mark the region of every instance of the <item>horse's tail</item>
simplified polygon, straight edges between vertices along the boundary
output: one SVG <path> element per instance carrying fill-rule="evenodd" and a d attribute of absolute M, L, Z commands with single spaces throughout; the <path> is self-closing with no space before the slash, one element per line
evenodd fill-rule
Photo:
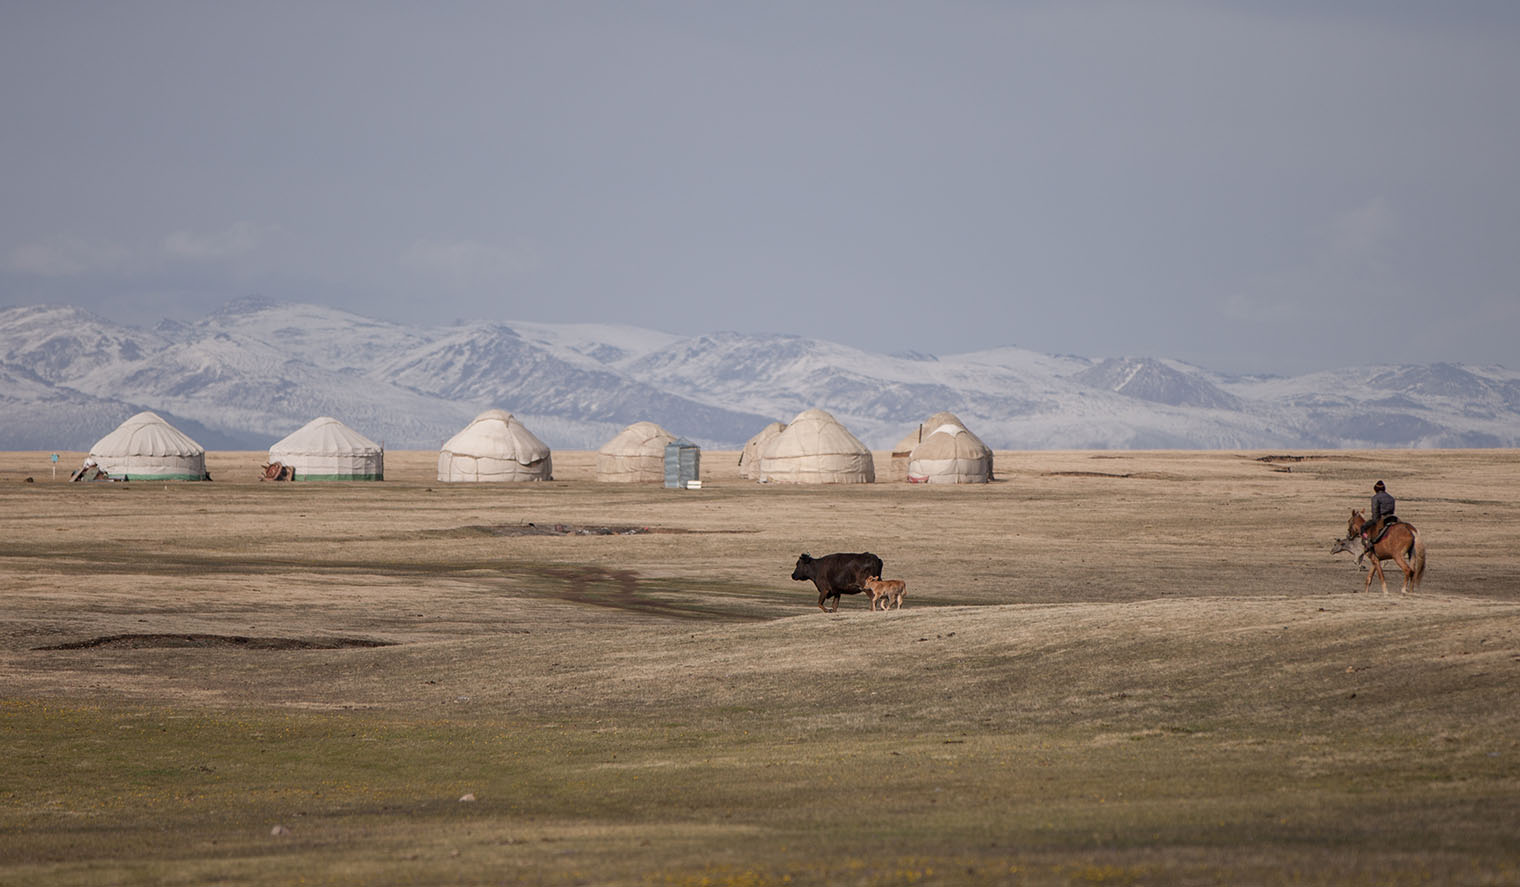
<path fill-rule="evenodd" d="M 1411 579 L 1412 586 L 1417 590 L 1426 567 L 1426 546 L 1417 530 L 1411 529 L 1413 536 L 1413 542 L 1412 546 L 1413 552 L 1412 564 L 1413 572 Z"/>

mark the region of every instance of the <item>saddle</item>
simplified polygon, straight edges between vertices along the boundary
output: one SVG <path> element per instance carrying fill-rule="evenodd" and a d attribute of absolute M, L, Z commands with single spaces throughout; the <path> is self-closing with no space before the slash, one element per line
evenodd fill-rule
<path fill-rule="evenodd" d="M 1382 523 L 1380 527 L 1375 527 L 1375 534 L 1369 534 L 1368 541 L 1369 546 L 1374 545 L 1387 533 L 1392 525 L 1400 522 L 1398 517 L 1394 515 L 1389 515 L 1381 519 Z"/>

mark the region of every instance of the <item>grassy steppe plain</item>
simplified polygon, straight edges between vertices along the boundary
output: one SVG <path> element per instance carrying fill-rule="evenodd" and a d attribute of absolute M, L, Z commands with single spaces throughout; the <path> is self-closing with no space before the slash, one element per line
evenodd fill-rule
<path fill-rule="evenodd" d="M 732 453 L 705 453 L 701 491 L 595 484 L 590 453 L 557 453 L 553 483 L 449 486 L 433 480 L 434 453 L 389 452 L 383 484 L 257 484 L 260 453 L 210 453 L 211 484 L 71 484 L 52 479 L 46 453 L 0 453 L 0 884 L 107 884 L 1517 884 L 1520 876 L 1520 457 L 1515 451 L 1271 453 L 998 453 L 999 482 L 981 487 L 766 487 L 738 480 Z M 1428 541 L 1431 566 L 1420 594 L 1361 594 L 1362 574 L 1327 549 L 1381 477 Z M 811 587 L 788 578 L 798 553 L 873 550 L 910 587 L 903 611 L 872 614 L 858 595 L 823 615 Z M 613 535 L 551 531 L 555 527 L 650 529 Z M 62 454 L 62 477 L 83 455 Z"/>

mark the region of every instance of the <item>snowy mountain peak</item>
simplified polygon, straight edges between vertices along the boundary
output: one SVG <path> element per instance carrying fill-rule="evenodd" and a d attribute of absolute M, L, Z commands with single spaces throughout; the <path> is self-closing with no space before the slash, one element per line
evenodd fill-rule
<path fill-rule="evenodd" d="M 513 321 L 507 324 L 527 341 L 548 349 L 582 355 L 604 365 L 625 363 L 678 341 L 678 336 L 631 326 L 608 324 L 551 324 Z"/>
<path fill-rule="evenodd" d="M 1150 358 L 1111 358 L 1077 374 L 1073 378 L 1081 383 L 1138 399 L 1162 404 L 1210 409 L 1238 409 L 1239 400 L 1216 387 L 1192 367 Z"/>
<path fill-rule="evenodd" d="M 0 310 L 0 363 L 12 364 L 42 379 L 65 385 L 99 367 L 137 361 L 164 346 L 167 342 L 156 334 L 120 327 L 82 309 L 65 306 L 35 306 Z"/>
<path fill-rule="evenodd" d="M 1400 393 L 1409 396 L 1423 396 L 1469 400 L 1486 400 L 1496 397 L 1502 399 L 1513 398 L 1517 391 L 1513 380 L 1495 381 L 1460 366 L 1448 363 L 1438 363 L 1425 366 L 1391 368 L 1377 374 L 1367 383 L 1376 388 Z"/>
<path fill-rule="evenodd" d="M 0 310 L 0 448 L 84 449 L 130 414 L 148 408 L 185 422 L 206 446 L 263 448 L 316 416 L 331 416 L 392 448 L 435 448 L 485 408 L 509 409 L 551 446 L 594 450 L 632 421 L 649 420 L 705 446 L 737 447 L 767 424 L 815 407 L 827 410 L 874 449 L 888 448 L 927 416 L 951 410 L 991 447 L 1031 449 L 1128 448 L 1291 448 L 1520 445 L 1520 372 L 1448 364 L 1365 367 L 1288 377 L 1232 378 L 1165 358 L 1089 358 L 1008 347 L 957 355 L 881 354 L 802 336 L 723 332 L 687 337 L 622 325 L 489 322 L 420 329 L 319 306 L 245 297 L 198 321 L 146 331 L 116 325 L 73 307 L 25 307 Z"/>

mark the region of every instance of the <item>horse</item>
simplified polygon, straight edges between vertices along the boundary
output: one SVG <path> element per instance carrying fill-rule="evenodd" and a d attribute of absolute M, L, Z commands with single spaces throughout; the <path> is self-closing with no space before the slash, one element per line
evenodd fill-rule
<path fill-rule="evenodd" d="M 1381 564 L 1383 560 L 1393 559 L 1404 575 L 1404 583 L 1400 593 L 1408 593 L 1411 589 L 1418 590 L 1426 565 L 1426 548 L 1415 527 L 1407 522 L 1400 521 L 1387 525 L 1381 538 L 1372 544 L 1362 539 L 1361 532 L 1367 521 L 1359 510 L 1353 510 L 1348 521 L 1346 537 L 1336 540 L 1331 550 L 1332 554 L 1345 551 L 1358 553 L 1359 557 L 1367 553 L 1373 556 L 1372 568 L 1368 573 L 1363 591 L 1369 591 L 1374 574 L 1380 580 L 1384 595 L 1389 591 Z"/>

